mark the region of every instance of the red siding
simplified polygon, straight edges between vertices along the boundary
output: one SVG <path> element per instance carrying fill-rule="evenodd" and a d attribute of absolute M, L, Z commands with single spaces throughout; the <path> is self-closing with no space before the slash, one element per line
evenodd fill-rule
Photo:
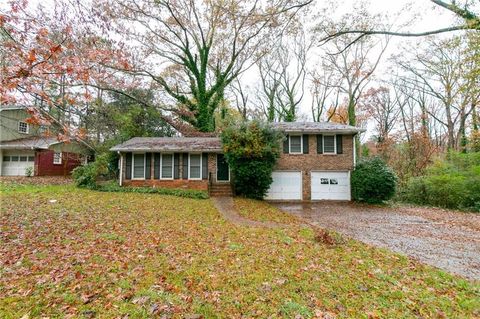
<path fill-rule="evenodd" d="M 79 154 L 71 153 L 62 153 L 62 164 L 53 164 L 54 151 L 48 150 L 43 151 L 37 151 L 35 157 L 35 176 L 62 176 L 69 175 L 73 169 L 81 164 L 81 159 Z"/>

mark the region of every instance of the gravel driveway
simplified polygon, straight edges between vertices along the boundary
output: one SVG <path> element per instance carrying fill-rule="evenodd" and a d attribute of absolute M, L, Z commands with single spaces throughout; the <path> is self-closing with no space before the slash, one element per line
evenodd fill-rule
<path fill-rule="evenodd" d="M 420 261 L 463 276 L 472 279 L 480 280 L 480 214 L 464 213 L 438 209 L 402 207 L 394 208 L 383 208 L 346 203 L 334 203 L 320 202 L 305 204 L 279 203 L 273 204 L 281 209 L 303 218 L 321 227 L 335 230 L 343 234 L 369 244 L 387 248 L 412 257 Z"/>

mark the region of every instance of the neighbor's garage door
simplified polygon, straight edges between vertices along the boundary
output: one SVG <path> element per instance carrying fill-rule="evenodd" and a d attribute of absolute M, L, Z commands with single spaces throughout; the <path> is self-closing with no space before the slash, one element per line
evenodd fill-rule
<path fill-rule="evenodd" d="M 2 176 L 25 176 L 27 167 L 31 167 L 33 170 L 34 164 L 34 152 L 30 153 L 13 153 L 7 154 L 3 156 L 2 167 Z"/>
<path fill-rule="evenodd" d="M 302 177 L 301 172 L 279 171 L 274 171 L 272 174 L 273 181 L 267 194 L 267 199 L 274 200 L 302 200 Z"/>
<path fill-rule="evenodd" d="M 311 172 L 311 200 L 351 200 L 350 191 L 350 179 L 349 172 Z"/>

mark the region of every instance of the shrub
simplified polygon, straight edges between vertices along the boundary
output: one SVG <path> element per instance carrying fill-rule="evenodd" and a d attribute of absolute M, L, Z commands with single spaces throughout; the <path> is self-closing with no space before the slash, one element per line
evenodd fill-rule
<path fill-rule="evenodd" d="M 399 199 L 403 201 L 416 204 L 437 206 L 446 208 L 463 209 L 476 211 L 480 211 L 480 153 L 474 153 L 466 154 L 451 152 L 443 159 L 439 159 L 427 169 L 426 173 L 423 177 L 411 178 L 399 193 Z"/>
<path fill-rule="evenodd" d="M 72 173 L 73 178 L 75 182 L 76 186 L 81 187 L 92 188 L 96 188 L 97 170 L 95 164 L 96 163 L 89 163 L 75 168 Z"/>
<path fill-rule="evenodd" d="M 94 189 L 97 185 L 97 179 L 101 176 L 107 175 L 108 173 L 109 154 L 105 153 L 95 159 L 95 162 L 90 163 L 78 167 L 73 170 L 72 175 L 74 179 L 76 186 L 80 187 L 84 187 Z"/>
<path fill-rule="evenodd" d="M 370 203 L 380 203 L 393 197 L 395 193 L 397 179 L 395 173 L 387 166 L 383 160 L 377 157 L 360 161 L 356 166 L 351 176 L 352 194 L 354 200 Z"/>
<path fill-rule="evenodd" d="M 33 167 L 27 167 L 25 170 L 25 175 L 28 177 L 32 177 L 34 172 L 34 171 Z"/>
<path fill-rule="evenodd" d="M 233 175 L 233 183 L 236 194 L 255 199 L 263 199 L 267 192 L 272 182 L 272 171 L 280 155 L 281 140 L 284 138 L 283 134 L 275 130 L 266 124 L 256 121 L 244 122 L 238 125 L 226 128 L 221 135 L 224 153 Z"/>
<path fill-rule="evenodd" d="M 109 182 L 101 185 L 97 185 L 94 189 L 98 191 L 105 192 L 124 192 L 141 193 L 158 194 L 169 195 L 187 198 L 200 199 L 207 199 L 208 195 L 206 191 L 195 190 L 181 189 L 163 188 L 141 187 L 124 187 L 120 186 L 115 182 Z"/>

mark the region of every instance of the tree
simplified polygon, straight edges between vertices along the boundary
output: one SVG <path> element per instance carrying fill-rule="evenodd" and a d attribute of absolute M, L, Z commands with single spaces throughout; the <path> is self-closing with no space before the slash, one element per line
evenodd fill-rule
<path fill-rule="evenodd" d="M 388 140 L 390 132 L 393 130 L 398 119 L 401 108 L 398 107 L 398 101 L 395 97 L 391 95 L 389 88 L 383 86 L 376 88 L 370 88 L 364 95 L 361 106 L 366 112 L 366 115 L 376 124 L 377 138 L 378 142 L 381 143 Z"/>
<path fill-rule="evenodd" d="M 386 30 L 375 30 L 375 28 L 346 28 L 339 30 L 334 30 L 320 41 L 321 43 L 325 43 L 337 37 L 349 34 L 355 35 L 356 36 L 346 45 L 349 46 L 367 36 L 376 35 L 382 35 L 408 37 L 420 37 L 443 33 L 464 30 L 473 30 L 477 31 L 480 30 L 480 18 L 478 13 L 474 12 L 475 1 L 469 0 L 465 0 L 460 2 L 455 0 L 450 1 L 434 0 L 430 0 L 432 3 L 453 13 L 463 21 L 463 23 L 453 26 L 426 31 L 416 32 L 398 32 Z"/>
<path fill-rule="evenodd" d="M 478 100 L 478 91 L 476 87 L 476 78 L 470 76 L 471 66 L 467 61 L 465 46 L 460 37 L 454 37 L 450 39 L 441 40 L 429 39 L 425 50 L 421 51 L 410 48 L 414 52 L 413 57 L 407 56 L 397 60 L 398 64 L 412 76 L 404 78 L 404 82 L 411 88 L 416 89 L 423 88 L 425 93 L 436 99 L 441 104 L 442 108 L 439 112 L 433 109 L 424 109 L 427 113 L 439 123 L 444 126 L 447 132 L 447 147 L 451 149 L 458 149 L 465 146 L 465 128 L 466 122 L 473 109 L 472 105 L 476 104 Z"/>
<path fill-rule="evenodd" d="M 304 96 L 307 61 L 307 53 L 311 47 L 301 26 L 299 29 L 284 36 L 280 39 L 275 39 L 270 45 L 270 49 L 257 62 L 261 82 L 261 86 L 257 91 L 257 98 L 268 121 L 296 121 L 298 114 L 298 108 Z"/>
<path fill-rule="evenodd" d="M 121 0 L 117 1 L 105 1 L 104 6 L 110 18 L 115 18 L 117 31 L 123 34 L 134 43 L 130 49 L 136 56 L 138 63 L 134 63 L 130 68 L 122 70 L 128 74 L 152 83 L 153 87 L 159 90 L 159 99 L 167 108 L 163 107 L 183 122 L 201 132 L 211 132 L 215 130 L 214 114 L 221 102 L 225 97 L 225 88 L 253 63 L 255 55 L 264 44 L 266 36 L 271 37 L 282 32 L 284 27 L 295 13 L 311 1 L 291 1 L 281 0 L 270 3 L 263 3 L 259 1 L 212 1 L 200 2 L 192 0 L 168 1 L 144 1 Z M 171 121 L 172 125 L 180 129 L 177 121 Z M 127 27 L 135 24 L 137 28 Z"/>
<path fill-rule="evenodd" d="M 264 198 L 272 182 L 272 172 L 280 155 L 281 140 L 285 138 L 283 134 L 264 123 L 257 121 L 245 122 L 226 128 L 222 133 L 221 138 L 225 155 L 233 176 L 233 183 L 236 194 L 245 196 L 251 198 L 260 199 Z"/>

